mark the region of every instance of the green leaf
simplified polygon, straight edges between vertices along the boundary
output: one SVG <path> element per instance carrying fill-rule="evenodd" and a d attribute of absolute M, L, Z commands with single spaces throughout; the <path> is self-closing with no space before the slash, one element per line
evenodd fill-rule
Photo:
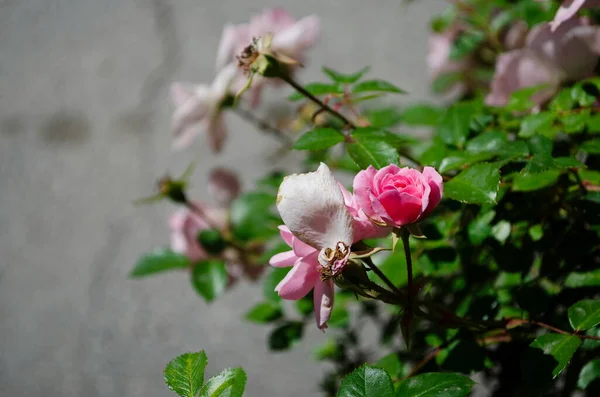
<path fill-rule="evenodd" d="M 594 350 L 600 348 L 600 340 L 588 339 L 584 339 L 583 343 L 581 348 L 585 350 Z M 600 327 L 596 327 L 598 328 L 593 328 L 584 333 L 586 334 L 584 335 L 591 336 L 600 337 Z"/>
<path fill-rule="evenodd" d="M 599 154 L 600 152 L 600 139 L 594 139 L 583 143 L 580 148 L 582 150 L 587 152 L 591 154 Z"/>
<path fill-rule="evenodd" d="M 160 248 L 144 255 L 139 258 L 129 276 L 133 278 L 146 276 L 170 270 L 188 268 L 191 264 L 190 260 L 185 256 L 166 248 Z"/>
<path fill-rule="evenodd" d="M 377 361 L 374 365 L 375 367 L 380 368 L 384 370 L 393 378 L 398 378 L 403 370 L 403 365 L 397 353 L 390 353 Z"/>
<path fill-rule="evenodd" d="M 501 131 L 494 131 L 496 130 L 486 132 L 472 139 L 467 143 L 466 147 L 466 151 L 471 153 L 476 154 L 483 152 L 499 152 L 506 146 L 507 140 L 506 134 Z"/>
<path fill-rule="evenodd" d="M 205 351 L 194 353 L 186 353 L 179 356 L 169 362 L 165 368 L 164 373 L 164 379 L 169 389 L 182 397 L 194 397 L 204 382 L 204 371 L 207 364 L 207 359 Z"/>
<path fill-rule="evenodd" d="M 489 225 L 496 215 L 496 211 L 489 211 L 480 215 L 472 221 L 469 225 L 467 229 L 469 240 L 473 245 L 481 245 L 486 238 L 491 235 L 492 229 L 493 228 Z"/>
<path fill-rule="evenodd" d="M 371 127 L 364 127 L 360 128 L 356 128 L 351 135 L 354 140 L 365 141 L 380 141 L 385 142 L 395 147 L 398 147 L 408 143 L 416 143 L 417 141 L 413 138 L 409 136 L 405 135 L 401 135 L 388 131 L 377 128 Z"/>
<path fill-rule="evenodd" d="M 216 229 L 207 229 L 199 231 L 197 240 L 200 244 L 208 253 L 213 254 L 219 254 L 226 248 L 227 244 L 220 231 Z"/>
<path fill-rule="evenodd" d="M 590 118 L 590 109 L 586 109 L 580 112 L 562 116 L 560 120 L 563 125 L 564 132 L 571 134 L 578 133 L 582 132 Z"/>
<path fill-rule="evenodd" d="M 223 293 L 226 287 L 228 280 L 228 275 L 223 261 L 219 259 L 207 259 L 196 264 L 191 274 L 191 281 L 193 286 L 197 293 L 203 297 L 208 302 L 210 302 Z"/>
<path fill-rule="evenodd" d="M 338 72 L 326 67 L 322 67 L 322 71 L 331 78 L 334 82 L 339 83 L 352 84 L 358 81 L 365 73 L 369 71 L 370 68 L 368 66 L 355 73 L 351 74 L 345 74 Z"/>
<path fill-rule="evenodd" d="M 495 204 L 498 193 L 500 180 L 499 167 L 497 163 L 480 163 L 472 166 L 459 174 L 450 181 L 444 184 L 444 194 L 449 197 L 455 200 L 467 203 L 480 204 Z"/>
<path fill-rule="evenodd" d="M 550 129 L 552 126 L 556 117 L 556 113 L 546 112 L 540 112 L 540 113 L 528 115 L 523 118 L 521 124 L 520 130 L 518 136 L 524 138 L 528 138 L 533 136 L 539 133 L 543 134 L 544 131 Z"/>
<path fill-rule="evenodd" d="M 263 302 L 259 303 L 254 306 L 246 313 L 245 318 L 250 321 L 263 324 L 272 322 L 283 317 L 282 311 L 280 307 L 277 303 L 271 301 L 269 302 Z"/>
<path fill-rule="evenodd" d="M 265 278 L 263 280 L 263 294 L 266 299 L 275 302 L 281 299 L 275 289 L 278 284 L 287 274 L 292 268 L 280 268 L 272 267 Z"/>
<path fill-rule="evenodd" d="M 437 126 L 443 114 L 444 110 L 438 107 L 428 104 L 413 104 L 404 106 L 400 111 L 400 121 L 406 125 L 415 126 Z"/>
<path fill-rule="evenodd" d="M 567 88 L 560 91 L 553 99 L 549 104 L 549 108 L 553 110 L 563 111 L 567 111 L 572 109 L 575 104 L 575 100 L 573 98 L 571 94 L 571 90 Z"/>
<path fill-rule="evenodd" d="M 570 157 L 556 157 L 558 158 L 554 158 L 554 164 L 556 167 L 563 168 L 580 168 L 585 167 L 585 164 L 574 158 Z"/>
<path fill-rule="evenodd" d="M 587 124 L 588 132 L 592 134 L 596 134 L 600 133 L 600 113 L 596 113 L 592 115 L 591 115 L 587 121 Z"/>
<path fill-rule="evenodd" d="M 574 354 L 582 343 L 580 338 L 574 335 L 554 334 L 546 334 L 540 336 L 532 342 L 530 346 L 532 347 L 541 349 L 544 353 L 554 357 L 558 364 L 554 369 L 552 373 L 554 377 L 558 376 L 568 364 Z"/>
<path fill-rule="evenodd" d="M 462 148 L 466 141 L 469 133 L 469 129 L 471 118 L 473 111 L 472 107 L 464 103 L 458 103 L 447 109 L 446 113 L 442 116 L 438 130 L 439 137 L 447 144 L 457 146 L 458 148 Z"/>
<path fill-rule="evenodd" d="M 548 170 L 541 172 L 536 173 L 532 173 L 518 174 L 513 180 L 513 191 L 532 191 L 541 189 L 552 185 L 556 183 L 561 172 L 557 170 Z"/>
<path fill-rule="evenodd" d="M 475 383 L 469 378 L 460 374 L 448 373 L 425 373 L 405 380 L 401 383 L 396 391 L 395 397 L 463 397 L 468 395 Z"/>
<path fill-rule="evenodd" d="M 591 382 L 595 380 L 600 378 L 600 359 L 596 359 L 587 363 L 582 369 L 579 376 L 577 383 L 578 387 L 585 390 Z"/>
<path fill-rule="evenodd" d="M 345 377 L 342 381 L 336 397 L 394 397 L 394 387 L 391 379 L 385 370 L 365 365 L 356 369 Z"/>
<path fill-rule="evenodd" d="M 398 124 L 402 119 L 402 113 L 395 107 L 389 107 L 387 108 L 380 108 L 369 110 L 366 115 L 372 127 L 379 128 L 392 127 Z"/>
<path fill-rule="evenodd" d="M 509 236 L 511 231 L 511 225 L 508 221 L 502 220 L 492 227 L 491 232 L 492 236 L 498 241 L 502 244 L 504 244 L 506 240 Z"/>
<path fill-rule="evenodd" d="M 583 107 L 587 107 L 593 105 L 596 100 L 596 97 L 587 92 L 584 86 L 585 82 L 581 82 L 574 85 L 571 90 L 571 96 L 579 105 Z"/>
<path fill-rule="evenodd" d="M 527 111 L 531 109 L 535 104 L 530 98 L 539 91 L 543 90 L 548 88 L 548 84 L 541 84 L 536 86 L 528 87 L 512 92 L 510 96 L 508 105 L 506 106 L 506 110 L 513 111 Z"/>
<path fill-rule="evenodd" d="M 257 192 L 250 192 L 241 195 L 230 205 L 230 219 L 233 235 L 237 238 L 243 241 L 247 241 L 255 239 L 263 239 L 277 234 L 277 227 L 280 223 L 279 217 L 273 214 L 272 210 L 274 206 L 276 197 L 272 194 Z"/>
<path fill-rule="evenodd" d="M 370 165 L 371 165 L 378 169 L 393 163 L 398 165 L 399 161 L 399 156 L 396 148 L 388 143 L 381 140 L 359 137 L 355 137 L 354 142 L 347 145 L 347 149 L 348 153 L 358 166 L 365 170 Z"/>
<path fill-rule="evenodd" d="M 573 329 L 577 331 L 586 330 L 594 327 L 600 323 L 600 300 L 582 300 L 569 307 L 568 312 L 569 321 Z"/>
<path fill-rule="evenodd" d="M 207 381 L 200 391 L 199 397 L 242 397 L 245 388 L 247 377 L 245 371 L 241 368 L 230 368 L 224 370 L 220 373 Z"/>
<path fill-rule="evenodd" d="M 269 340 L 268 341 L 270 349 L 274 351 L 282 351 L 291 348 L 296 342 L 302 338 L 303 332 L 303 323 L 298 321 L 289 321 L 273 330 L 269 336 Z"/>
<path fill-rule="evenodd" d="M 528 233 L 532 240 L 535 241 L 539 241 L 543 236 L 543 229 L 542 225 L 539 224 L 531 226 L 528 230 Z"/>
<path fill-rule="evenodd" d="M 567 277 L 565 281 L 565 286 L 570 288 L 593 287 L 600 287 L 600 269 L 596 269 L 596 270 L 588 272 L 581 273 L 577 272 L 570 273 Z"/>
<path fill-rule="evenodd" d="M 353 93 L 370 92 L 379 92 L 398 93 L 403 94 L 407 92 L 390 83 L 386 81 L 382 80 L 366 80 L 355 85 L 352 90 Z"/>
<path fill-rule="evenodd" d="M 319 346 L 313 350 L 313 355 L 317 361 L 330 360 L 338 360 L 343 359 L 343 347 L 337 342 L 333 338 L 329 338 L 325 343 Z"/>
<path fill-rule="evenodd" d="M 307 91 L 316 96 L 328 94 L 333 94 L 340 95 L 344 93 L 343 88 L 338 84 L 331 84 L 315 82 L 316 83 L 310 83 L 304 86 Z M 296 101 L 306 99 L 304 95 L 298 92 L 296 92 L 288 96 L 288 100 L 292 101 Z"/>
<path fill-rule="evenodd" d="M 464 72 L 460 71 L 455 72 L 444 73 L 435 78 L 435 79 L 432 83 L 432 90 L 437 93 L 441 93 L 445 92 L 449 90 L 464 78 Z"/>
<path fill-rule="evenodd" d="M 293 148 L 297 150 L 323 150 L 342 142 L 345 140 L 344 134 L 335 129 L 331 128 L 316 128 L 302 135 L 296 142 Z"/>
<path fill-rule="evenodd" d="M 485 39 L 485 35 L 483 32 L 476 30 L 468 30 L 461 33 L 458 37 L 453 43 L 450 52 L 450 60 L 458 60 L 472 53 Z"/>
<path fill-rule="evenodd" d="M 544 155 L 551 156 L 553 148 L 553 142 L 550 138 L 540 135 L 536 135 L 529 140 L 529 144 L 532 154 L 537 155 Z"/>

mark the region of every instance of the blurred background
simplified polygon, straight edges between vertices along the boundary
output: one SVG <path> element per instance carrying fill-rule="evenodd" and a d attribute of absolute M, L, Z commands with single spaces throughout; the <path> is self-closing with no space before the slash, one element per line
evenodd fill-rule
<path fill-rule="evenodd" d="M 252 1 L 226 0 L 0 0 L 0 394 L 58 396 L 171 396 L 162 379 L 164 364 L 180 353 L 205 349 L 209 357 L 208 376 L 226 367 L 243 366 L 248 373 L 247 396 L 316 396 L 322 369 L 312 359 L 312 349 L 324 336 L 315 328 L 290 352 L 270 354 L 266 345 L 266 328 L 245 322 L 241 316 L 260 299 L 260 287 L 244 281 L 210 306 L 197 296 L 182 273 L 132 281 L 126 277 L 139 255 L 153 247 L 169 243 L 167 217 L 172 208 L 169 204 L 134 208 L 132 201 L 153 191 L 156 180 L 169 170 L 177 176 L 192 159 L 199 164 L 192 178 L 193 198 L 208 200 L 207 175 L 209 168 L 223 165 L 239 173 L 246 189 L 269 169 L 294 169 L 294 155 L 270 158 L 281 144 L 230 113 L 228 117 L 230 136 L 221 155 L 211 153 L 203 136 L 185 152 L 171 152 L 169 89 L 171 81 L 211 82 L 213 78 L 216 50 L 224 23 L 242 23 L 266 7 L 283 6 L 297 18 L 316 13 L 321 19 L 321 38 L 299 79 L 304 82 L 321 79 L 320 66 L 326 65 L 342 72 L 352 72 L 371 64 L 370 76 L 390 81 L 410 93 L 399 101 L 430 99 L 426 60 L 429 19 L 445 7 L 442 0 L 417 1 L 407 6 L 399 0 L 380 0 L 375 3 L 356 0 Z M 271 103 L 286 96 L 287 90 L 268 90 Z"/>

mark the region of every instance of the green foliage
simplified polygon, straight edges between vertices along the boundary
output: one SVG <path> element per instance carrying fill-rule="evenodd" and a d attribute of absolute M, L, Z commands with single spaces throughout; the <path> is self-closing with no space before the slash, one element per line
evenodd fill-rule
<path fill-rule="evenodd" d="M 287 321 L 273 330 L 269 336 L 268 340 L 269 348 L 274 351 L 288 350 L 302 338 L 303 332 L 303 323 L 296 321 Z"/>
<path fill-rule="evenodd" d="M 578 380 L 577 385 L 582 389 L 586 389 L 590 383 L 595 380 L 600 378 L 600 359 L 596 359 L 587 363 L 581 370 Z"/>
<path fill-rule="evenodd" d="M 168 363 L 164 371 L 164 379 L 169 389 L 182 397 L 195 397 L 204 382 L 204 371 L 207 364 L 207 359 L 205 351 L 194 353 L 186 353 L 179 356 Z"/>
<path fill-rule="evenodd" d="M 469 103 L 460 103 L 450 107 L 442 117 L 438 130 L 438 133 L 441 139 L 447 144 L 462 148 L 466 141 L 469 134 L 469 131 L 473 110 Z"/>
<path fill-rule="evenodd" d="M 574 354 L 582 343 L 580 338 L 574 335 L 552 334 L 545 334 L 535 339 L 531 346 L 542 350 L 546 354 L 551 355 L 556 361 L 558 363 L 552 372 L 554 377 L 558 376 L 568 364 Z"/>
<path fill-rule="evenodd" d="M 200 391 L 199 397 L 241 397 L 245 388 L 246 380 L 246 375 L 243 369 L 239 368 L 229 368 L 231 369 L 226 369 L 206 382 Z"/>
<path fill-rule="evenodd" d="M 133 269 L 130 273 L 130 277 L 135 278 L 147 276 L 166 271 L 187 268 L 191 266 L 189 259 L 184 255 L 176 253 L 169 249 L 161 248 L 144 255 L 138 259 Z"/>
<path fill-rule="evenodd" d="M 472 166 L 459 174 L 444 185 L 445 195 L 455 200 L 466 203 L 481 204 L 492 204 L 496 203 L 500 181 L 499 165 L 495 163 L 480 163 Z"/>
<path fill-rule="evenodd" d="M 346 74 L 334 71 L 334 70 L 327 67 L 323 67 L 322 70 L 333 82 L 338 83 L 352 84 L 357 82 L 363 75 L 369 71 L 369 67 L 366 67 L 355 73 L 350 74 Z"/>
<path fill-rule="evenodd" d="M 272 302 L 261 302 L 252 307 L 246 314 L 245 316 L 247 320 L 258 323 L 269 323 L 282 318 L 283 314 L 279 304 Z"/>
<path fill-rule="evenodd" d="M 336 397 L 369 397 L 373 396 L 386 397 L 394 397 L 394 387 L 391 379 L 385 370 L 378 368 L 365 365 L 356 369 L 343 379 Z"/>
<path fill-rule="evenodd" d="M 379 92 L 396 93 L 401 94 L 406 92 L 392 84 L 383 80 L 369 80 L 358 83 L 354 86 L 352 90 L 354 94 L 358 93 L 367 92 Z"/>
<path fill-rule="evenodd" d="M 230 206 L 230 222 L 232 226 L 232 232 L 235 237 L 243 241 L 256 240 L 263 240 L 277 233 L 277 227 L 280 223 L 278 216 L 274 215 L 273 210 L 275 199 L 275 193 L 257 192 L 251 192 L 240 195 Z"/>
<path fill-rule="evenodd" d="M 332 84 L 315 82 L 304 85 L 304 89 L 305 89 L 312 94 L 318 96 L 329 94 L 339 95 L 344 93 L 343 88 L 338 84 Z M 303 95 L 297 92 L 295 92 L 288 97 L 288 100 L 293 101 L 297 101 L 305 99 Z"/>
<path fill-rule="evenodd" d="M 465 376 L 452 373 L 426 373 L 408 379 L 400 383 L 395 395 L 396 397 L 413 396 L 442 397 L 463 397 L 469 394 L 475 382 Z"/>
<path fill-rule="evenodd" d="M 216 259 L 209 259 L 198 262 L 195 266 L 191 274 L 191 279 L 192 285 L 198 294 L 204 298 L 208 302 L 212 301 L 224 292 L 228 281 L 228 274 L 223 261 Z"/>
<path fill-rule="evenodd" d="M 352 135 L 352 143 L 347 144 L 347 150 L 350 156 L 358 166 L 364 169 L 371 165 L 378 169 L 390 164 L 399 162 L 399 156 L 397 150 L 392 144 L 398 140 L 392 134 L 381 131 L 374 131 L 370 129 L 362 129 L 355 131 Z"/>
<path fill-rule="evenodd" d="M 571 306 L 568 310 L 569 320 L 572 328 L 577 331 L 586 330 L 596 326 L 596 325 L 600 324 L 600 300 L 582 300 Z"/>
<path fill-rule="evenodd" d="M 332 128 L 317 128 L 307 132 L 301 137 L 297 141 L 294 146 L 294 149 L 301 150 L 323 150 L 342 142 L 345 140 L 344 135 L 337 130 Z"/>

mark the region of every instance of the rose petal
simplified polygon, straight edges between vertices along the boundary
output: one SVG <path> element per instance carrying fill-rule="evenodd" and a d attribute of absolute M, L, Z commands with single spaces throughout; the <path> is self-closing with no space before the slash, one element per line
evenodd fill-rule
<path fill-rule="evenodd" d="M 354 198 L 358 207 L 364 211 L 367 216 L 377 221 L 382 222 L 382 218 L 375 212 L 371 201 L 372 181 L 377 171 L 374 167 L 370 166 L 365 170 L 361 170 L 354 178 L 353 182 Z"/>
<path fill-rule="evenodd" d="M 381 204 L 387 212 L 391 220 L 394 222 L 395 226 L 400 226 L 416 222 L 419 218 L 422 212 L 422 207 L 421 200 L 417 197 L 396 191 L 388 191 L 379 196 L 379 200 Z"/>
<path fill-rule="evenodd" d="M 294 236 L 292 244 L 293 250 L 298 257 L 304 257 L 309 255 L 315 252 L 317 250 L 316 249 L 307 244 L 295 237 Z"/>
<path fill-rule="evenodd" d="M 314 287 L 316 282 L 319 281 L 319 274 L 317 270 L 319 265 L 317 259 L 317 252 L 315 254 L 306 258 L 299 260 L 280 283 L 276 286 L 275 290 L 283 299 L 292 300 L 297 300 L 307 295 Z"/>
<path fill-rule="evenodd" d="M 429 201 L 427 208 L 425 210 L 423 215 L 426 215 L 430 213 L 435 209 L 441 200 L 443 193 L 443 179 L 441 175 L 432 167 L 424 167 L 422 173 L 428 184 L 430 188 Z"/>
<path fill-rule="evenodd" d="M 301 19 L 294 24 L 276 33 L 273 38 L 272 47 L 275 51 L 281 51 L 293 57 L 299 51 L 314 44 L 317 38 L 319 31 L 319 17 L 312 15 Z"/>
<path fill-rule="evenodd" d="M 327 166 L 322 162 L 317 171 L 304 174 L 294 174 L 285 178 L 280 187 L 277 198 L 277 208 L 285 224 L 295 236 L 302 241 L 319 250 L 326 247 L 334 247 L 339 241 L 349 245 L 353 243 L 352 218 L 345 206 L 343 196 L 335 179 Z"/>
<path fill-rule="evenodd" d="M 277 228 L 280 230 L 280 235 L 285 242 L 291 247 L 292 247 L 293 235 L 285 225 L 282 225 Z"/>
<path fill-rule="evenodd" d="M 211 118 L 207 126 L 207 131 L 209 143 L 211 148 L 212 148 L 213 152 L 217 153 L 221 151 L 227 134 L 227 130 L 225 124 L 223 114 L 219 113 L 219 114 Z"/>
<path fill-rule="evenodd" d="M 233 58 L 234 53 L 235 49 L 238 44 L 239 35 L 236 26 L 231 24 L 227 24 L 224 28 L 222 33 L 217 52 L 216 63 L 216 69 L 219 70 L 229 63 Z"/>
<path fill-rule="evenodd" d="M 314 306 L 316 322 L 319 329 L 323 330 L 327 328 L 327 322 L 330 318 L 333 307 L 335 293 L 333 280 L 330 279 L 325 281 L 318 280 L 314 287 L 313 298 L 314 296 Z"/>
<path fill-rule="evenodd" d="M 286 267 L 293 266 L 295 262 L 299 259 L 296 255 L 293 250 L 279 253 L 270 258 L 269 265 L 276 267 Z"/>

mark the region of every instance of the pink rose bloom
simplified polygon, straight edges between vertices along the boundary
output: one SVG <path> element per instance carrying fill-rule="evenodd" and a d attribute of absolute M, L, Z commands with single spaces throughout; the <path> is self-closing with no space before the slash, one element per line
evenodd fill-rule
<path fill-rule="evenodd" d="M 227 133 L 221 106 L 229 96 L 235 94 L 232 90 L 236 81 L 239 77 L 236 66 L 232 63 L 220 71 L 211 85 L 195 85 L 187 83 L 173 83 L 171 90 L 171 98 L 175 108 L 172 118 L 172 129 L 174 137 L 173 146 L 176 150 L 187 147 L 204 129 L 208 136 L 209 144 L 214 152 L 219 152 L 222 148 Z"/>
<path fill-rule="evenodd" d="M 365 170 L 360 171 L 356 176 L 353 184 L 355 197 L 359 206 L 369 218 L 377 223 L 395 227 L 399 227 L 417 222 L 430 213 L 440 202 L 443 190 L 443 183 L 441 175 L 432 167 L 425 167 L 422 172 L 407 167 L 401 168 L 394 164 L 392 164 L 378 170 L 371 166 Z"/>
<path fill-rule="evenodd" d="M 253 39 L 263 38 L 269 33 L 273 34 L 270 50 L 288 56 L 300 62 L 304 60 L 306 50 L 313 46 L 318 38 L 319 28 L 319 19 L 314 14 L 296 21 L 287 11 L 280 8 L 266 9 L 259 15 L 253 16 L 249 23 L 237 25 L 230 24 L 226 25 L 223 31 L 219 45 L 216 63 L 217 71 L 232 62 L 236 62 L 236 57 L 240 55 L 248 45 L 252 44 Z M 278 80 L 268 79 L 256 75 L 251 88 L 251 105 L 255 108 L 260 102 L 260 98 L 263 86 L 268 81 L 278 84 Z M 238 81 L 236 87 L 238 92 L 244 85 L 244 81 Z"/>
<path fill-rule="evenodd" d="M 212 228 L 206 220 L 198 214 L 186 208 L 182 208 L 172 214 L 169 220 L 169 225 L 171 232 L 171 249 L 175 252 L 182 254 L 189 258 L 193 263 L 207 258 L 208 255 L 197 239 L 200 232 Z M 199 202 L 193 203 L 205 213 L 214 224 L 220 228 L 224 228 L 226 221 L 226 215 L 223 211 L 210 208 Z"/>
<path fill-rule="evenodd" d="M 291 175 L 285 178 L 280 187 L 276 206 L 286 226 L 280 227 L 281 237 L 293 250 L 274 255 L 269 262 L 276 267 L 293 267 L 275 289 L 282 298 L 293 300 L 300 299 L 313 290 L 317 326 L 321 329 L 325 329 L 332 310 L 334 297 L 334 284 L 332 278 L 342 272 L 350 256 L 350 248 L 353 243 L 367 237 L 380 237 L 389 233 L 389 229 L 381 228 L 367 223 L 368 219 L 356 206 L 352 195 L 337 182 L 326 164 L 321 164 L 316 172 Z"/>
<path fill-rule="evenodd" d="M 512 93 L 521 89 L 541 85 L 545 86 L 531 98 L 537 104 L 541 104 L 551 98 L 559 88 L 562 83 L 569 81 L 576 81 L 591 76 L 597 63 L 600 52 L 600 29 L 595 26 L 588 26 L 583 19 L 570 19 L 553 31 L 548 23 L 540 24 L 533 28 L 527 36 L 525 48 L 507 52 L 499 56 L 496 62 L 496 70 L 491 85 L 491 89 L 485 100 L 489 106 L 503 106 L 507 104 Z"/>

